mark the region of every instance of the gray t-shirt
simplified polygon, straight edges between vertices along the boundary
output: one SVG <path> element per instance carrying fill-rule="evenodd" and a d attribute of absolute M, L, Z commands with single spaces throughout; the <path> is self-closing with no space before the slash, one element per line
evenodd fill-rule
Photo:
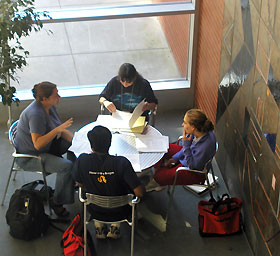
<path fill-rule="evenodd" d="M 61 124 L 60 120 L 55 107 L 51 107 L 48 115 L 43 107 L 41 103 L 35 100 L 21 113 L 17 129 L 17 134 L 15 140 L 15 144 L 18 152 L 20 153 L 35 154 L 48 152 L 51 142 L 47 145 L 39 150 L 35 149 L 31 137 L 31 133 L 37 133 L 43 135 L 47 134 L 49 132 L 53 129 Z"/>

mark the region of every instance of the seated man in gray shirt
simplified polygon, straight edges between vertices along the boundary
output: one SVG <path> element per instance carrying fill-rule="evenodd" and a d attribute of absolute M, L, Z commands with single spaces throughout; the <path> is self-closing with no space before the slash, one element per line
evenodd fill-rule
<path fill-rule="evenodd" d="M 110 131 L 106 128 L 102 126 L 95 126 L 87 135 L 93 152 L 89 154 L 81 154 L 73 166 L 73 177 L 75 181 L 81 184 L 86 192 L 99 195 L 112 196 L 125 195 L 129 193 L 133 193 L 138 197 L 142 197 L 145 189 L 139 180 L 129 160 L 122 156 L 113 156 L 108 154 L 112 136 Z M 90 205 L 89 210 L 94 211 L 94 215 L 100 219 L 106 221 L 112 221 L 120 219 L 129 214 L 131 206 L 126 206 L 109 210 Z M 103 224 L 95 222 L 96 234 L 96 238 L 104 239 L 106 236 L 115 239 L 120 236 L 119 223 L 113 224 L 111 225 L 109 233 L 106 235 L 106 229 Z"/>

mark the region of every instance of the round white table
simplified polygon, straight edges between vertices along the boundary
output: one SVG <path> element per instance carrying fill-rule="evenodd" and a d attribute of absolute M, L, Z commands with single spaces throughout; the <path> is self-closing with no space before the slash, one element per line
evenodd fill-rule
<path fill-rule="evenodd" d="M 128 134 L 112 133 L 112 142 L 109 151 L 110 155 L 118 155 L 127 157 L 129 160 L 139 155 L 139 161 L 140 167 L 136 169 L 133 165 L 135 171 L 141 171 L 151 167 L 156 163 L 163 157 L 164 153 L 152 152 L 146 153 L 138 152 L 136 148 L 135 142 L 135 138 L 133 136 L 137 136 L 137 134 Z M 97 125 L 102 125 L 96 122 L 92 122 L 82 127 L 79 131 L 75 133 L 73 138 L 72 145 L 69 150 L 74 152 L 77 157 L 82 153 L 90 153 L 91 149 L 90 144 L 87 138 L 87 134 L 91 129 Z M 158 130 L 148 124 L 144 131 L 140 136 L 146 135 L 153 136 L 159 136 L 162 134 Z"/>

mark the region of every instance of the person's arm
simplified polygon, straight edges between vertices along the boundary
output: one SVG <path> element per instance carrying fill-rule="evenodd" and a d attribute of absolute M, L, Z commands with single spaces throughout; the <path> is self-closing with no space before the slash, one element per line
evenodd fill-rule
<path fill-rule="evenodd" d="M 83 154 L 79 156 L 76 160 L 72 168 L 72 177 L 75 182 L 77 182 L 82 185 L 82 181 L 80 175 L 81 177 L 80 166 L 80 160 L 83 156 Z"/>
<path fill-rule="evenodd" d="M 141 183 L 134 170 L 132 166 L 130 161 L 126 158 L 125 157 L 121 157 L 122 159 L 124 171 L 123 177 L 128 186 L 132 190 L 136 196 L 141 198 L 144 194 L 146 191 L 144 185 L 142 184 Z"/>
<path fill-rule="evenodd" d="M 133 190 L 133 191 L 136 196 L 140 198 L 143 197 L 144 193 L 146 192 L 145 188 L 143 184 L 142 184 L 138 186 Z"/>
<path fill-rule="evenodd" d="M 57 134 L 65 132 L 67 128 L 71 126 L 73 122 L 73 118 L 71 118 L 67 120 L 67 121 L 60 125 L 55 128 L 46 134 L 44 135 L 42 135 L 38 133 L 32 133 L 31 131 L 31 136 L 33 144 L 35 148 L 35 149 L 39 150 L 44 147 L 54 139 L 57 135 Z"/>
<path fill-rule="evenodd" d="M 111 102 L 104 97 L 100 97 L 99 102 L 100 104 L 105 106 L 108 111 L 112 112 L 110 113 L 116 112 L 116 107 L 113 102 Z"/>
<path fill-rule="evenodd" d="M 106 109 L 108 109 L 108 111 L 112 113 L 116 111 L 116 107 L 112 101 L 111 102 L 111 98 L 115 93 L 114 94 L 114 89 L 116 85 L 117 77 L 114 77 L 109 81 L 101 93 L 99 97 L 99 103 L 104 106 L 105 106 Z"/>
<path fill-rule="evenodd" d="M 73 134 L 73 133 L 68 130 L 64 130 L 61 134 L 61 137 L 67 141 L 71 143 L 74 135 Z"/>
<path fill-rule="evenodd" d="M 145 94 L 144 96 L 146 99 L 145 105 L 144 105 L 142 110 L 144 111 L 149 110 L 154 110 L 156 107 L 158 103 L 158 101 L 154 94 L 154 93 L 149 82 L 145 79 L 143 79 L 143 85 L 145 89 Z"/>
<path fill-rule="evenodd" d="M 215 144 L 213 148 L 212 146 L 212 142 L 209 140 L 209 136 L 208 138 L 203 138 L 194 145 L 191 150 L 190 145 L 191 145 L 190 141 L 184 140 L 183 141 L 183 151 L 185 156 L 184 158 L 184 162 L 185 160 L 187 165 L 190 169 L 201 170 L 202 170 L 209 159 L 214 155 L 211 151 L 216 149 L 215 148 Z"/>
<path fill-rule="evenodd" d="M 155 109 L 157 104 L 152 102 L 153 103 L 146 102 L 145 103 L 142 109 L 143 112 L 149 110 L 154 110 Z"/>
<path fill-rule="evenodd" d="M 183 147 L 181 150 L 173 155 L 172 158 L 173 159 L 176 161 L 182 160 L 184 157 Z"/>

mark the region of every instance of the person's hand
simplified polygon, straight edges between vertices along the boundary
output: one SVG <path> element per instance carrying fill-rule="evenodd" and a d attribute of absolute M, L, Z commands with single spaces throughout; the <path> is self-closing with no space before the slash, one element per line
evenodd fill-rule
<path fill-rule="evenodd" d="M 73 123 L 73 119 L 71 116 L 71 118 L 67 120 L 67 121 L 63 123 L 59 126 L 54 129 L 57 129 L 57 133 L 63 132 L 64 130 L 70 127 Z"/>
<path fill-rule="evenodd" d="M 194 134 L 187 134 L 185 130 L 183 130 L 183 133 L 182 140 L 189 141 L 192 139 L 193 135 Z"/>
<path fill-rule="evenodd" d="M 143 112 L 148 110 L 152 110 L 155 109 L 156 105 L 155 103 L 151 103 L 145 102 L 142 109 Z"/>
<path fill-rule="evenodd" d="M 114 113 L 112 112 L 116 112 L 116 107 L 113 102 L 111 102 L 107 100 L 106 99 L 103 103 L 103 104 L 109 112 Z"/>
<path fill-rule="evenodd" d="M 171 158 L 165 163 L 165 165 L 166 167 L 171 168 L 175 166 L 177 161 L 175 159 Z"/>
<path fill-rule="evenodd" d="M 150 104 L 147 102 L 145 102 L 142 109 L 143 112 L 147 110 L 150 110 Z"/>

